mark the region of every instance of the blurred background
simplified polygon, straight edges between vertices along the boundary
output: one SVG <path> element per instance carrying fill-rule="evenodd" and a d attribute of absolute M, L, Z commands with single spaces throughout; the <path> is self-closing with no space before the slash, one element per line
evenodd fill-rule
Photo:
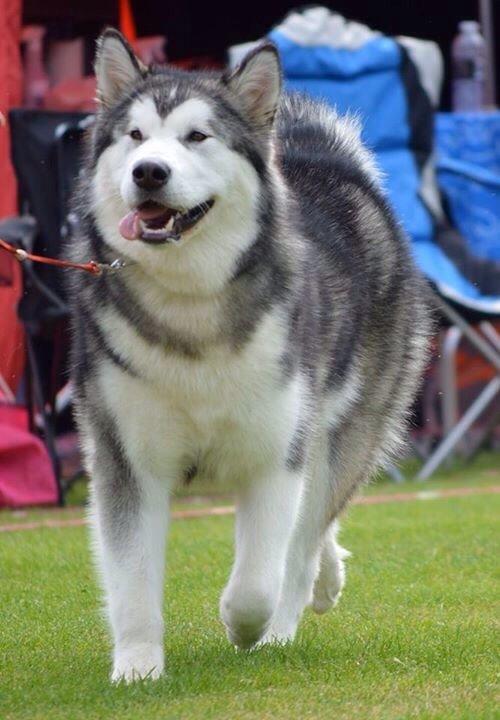
<path fill-rule="evenodd" d="M 201 2 L 197 0 L 159 3 L 154 0 L 137 0 L 129 3 L 138 37 L 164 36 L 169 60 L 178 61 L 194 58 L 224 64 L 228 47 L 264 36 L 294 7 L 301 7 L 286 0 L 275 0 L 238 3 L 229 1 Z M 363 23 L 388 35 L 405 35 L 435 41 L 441 48 L 445 64 L 445 75 L 441 107 L 450 108 L 451 96 L 450 48 L 460 20 L 479 19 L 480 0 L 421 0 L 402 0 L 396 3 L 383 2 L 376 4 L 367 0 L 340 0 L 321 4 L 346 17 Z M 29 0 L 19 4 L 23 25 L 40 25 L 46 29 L 45 44 L 68 42 L 78 38 L 84 42 L 84 72 L 91 72 L 95 38 L 104 25 L 120 26 L 120 18 L 127 16 L 126 5 L 118 0 L 90 0 L 84 3 L 75 3 L 52 0 L 42 3 L 37 0 Z M 500 65 L 500 43 L 496 43 L 496 65 Z"/>
<path fill-rule="evenodd" d="M 436 307 L 438 327 L 422 392 L 415 406 L 408 456 L 400 466 L 387 467 L 387 477 L 395 483 L 410 478 L 425 480 L 444 468 L 463 466 L 482 449 L 494 453 L 500 443 L 500 114 L 496 108 L 500 78 L 495 72 L 500 56 L 500 7 L 491 0 L 405 0 L 398 3 L 373 3 L 366 0 L 340 0 L 298 9 L 284 0 L 245 3 L 188 1 L 159 3 L 152 0 L 88 0 L 74 4 L 57 0 L 0 0 L 0 164 L 2 183 L 0 198 L 0 237 L 16 247 L 57 258 L 71 229 L 70 194 L 78 172 L 83 134 L 93 119 L 95 84 L 92 71 L 96 37 L 107 24 L 120 28 L 145 63 L 172 63 L 186 69 L 220 68 L 237 62 L 249 44 L 269 35 L 280 51 L 287 88 L 301 90 L 335 105 L 341 113 L 354 112 L 361 118 L 364 139 L 383 168 L 387 195 L 410 238 L 417 262 L 427 278 Z M 60 271 L 26 262 L 22 266 L 0 248 L 0 507 L 63 503 L 82 472 L 71 412 L 72 389 L 67 375 L 68 315 Z M 499 455 L 490 454 L 492 467 Z"/>

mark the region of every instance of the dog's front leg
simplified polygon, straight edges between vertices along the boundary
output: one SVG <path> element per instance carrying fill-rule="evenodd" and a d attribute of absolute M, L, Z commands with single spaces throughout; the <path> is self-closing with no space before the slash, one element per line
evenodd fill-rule
<path fill-rule="evenodd" d="M 287 552 L 298 511 L 302 490 L 302 478 L 295 474 L 283 471 L 260 479 L 242 489 L 237 498 L 236 533 L 236 557 L 230 578 L 221 599 L 221 616 L 227 630 L 228 637 L 237 647 L 250 648 L 266 633 L 279 599 L 284 576 Z"/>
<path fill-rule="evenodd" d="M 98 558 L 105 590 L 108 614 L 114 642 L 112 680 L 129 682 L 142 678 L 156 679 L 162 674 L 164 666 L 162 606 L 165 544 L 168 515 L 168 484 L 149 477 L 138 477 L 124 459 L 111 455 L 109 445 L 97 453 L 93 478 L 92 519 L 97 542 Z"/>

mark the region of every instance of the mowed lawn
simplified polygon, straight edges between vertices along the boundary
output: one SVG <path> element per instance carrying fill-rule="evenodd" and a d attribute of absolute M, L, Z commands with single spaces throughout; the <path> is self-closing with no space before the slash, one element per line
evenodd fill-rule
<path fill-rule="evenodd" d="M 343 522 L 342 542 L 351 552 L 346 590 L 338 607 L 322 618 L 307 612 L 294 645 L 237 653 L 226 641 L 218 616 L 218 600 L 231 564 L 233 518 L 223 517 L 177 521 L 172 524 L 166 599 L 168 676 L 158 682 L 114 687 L 109 685 L 109 644 L 89 552 L 85 527 L 31 530 L 0 534 L 0 716 L 2 720 L 31 718 L 72 720 L 105 718 L 139 720 L 269 718 L 273 720 L 304 718 L 345 720 L 421 718 L 458 719 L 498 718 L 498 557 L 499 496 L 477 496 L 351 507 Z M 499 474 L 490 471 L 490 485 L 499 484 Z"/>

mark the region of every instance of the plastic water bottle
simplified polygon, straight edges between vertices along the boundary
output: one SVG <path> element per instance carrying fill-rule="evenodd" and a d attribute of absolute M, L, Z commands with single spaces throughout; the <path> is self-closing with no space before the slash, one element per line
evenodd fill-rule
<path fill-rule="evenodd" d="M 479 22 L 473 21 L 461 21 L 459 25 L 459 33 L 455 38 L 452 45 L 452 72 L 453 76 L 452 105 L 454 111 L 478 111 L 484 108 L 485 102 L 485 42 L 480 30 Z"/>

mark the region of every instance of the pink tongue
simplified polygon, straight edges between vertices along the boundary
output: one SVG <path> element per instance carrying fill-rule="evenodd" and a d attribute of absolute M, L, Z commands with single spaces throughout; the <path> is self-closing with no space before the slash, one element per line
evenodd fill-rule
<path fill-rule="evenodd" d="M 120 220 L 119 227 L 119 231 L 124 238 L 128 240 L 135 240 L 140 238 L 139 213 L 136 211 L 131 211 Z"/>

